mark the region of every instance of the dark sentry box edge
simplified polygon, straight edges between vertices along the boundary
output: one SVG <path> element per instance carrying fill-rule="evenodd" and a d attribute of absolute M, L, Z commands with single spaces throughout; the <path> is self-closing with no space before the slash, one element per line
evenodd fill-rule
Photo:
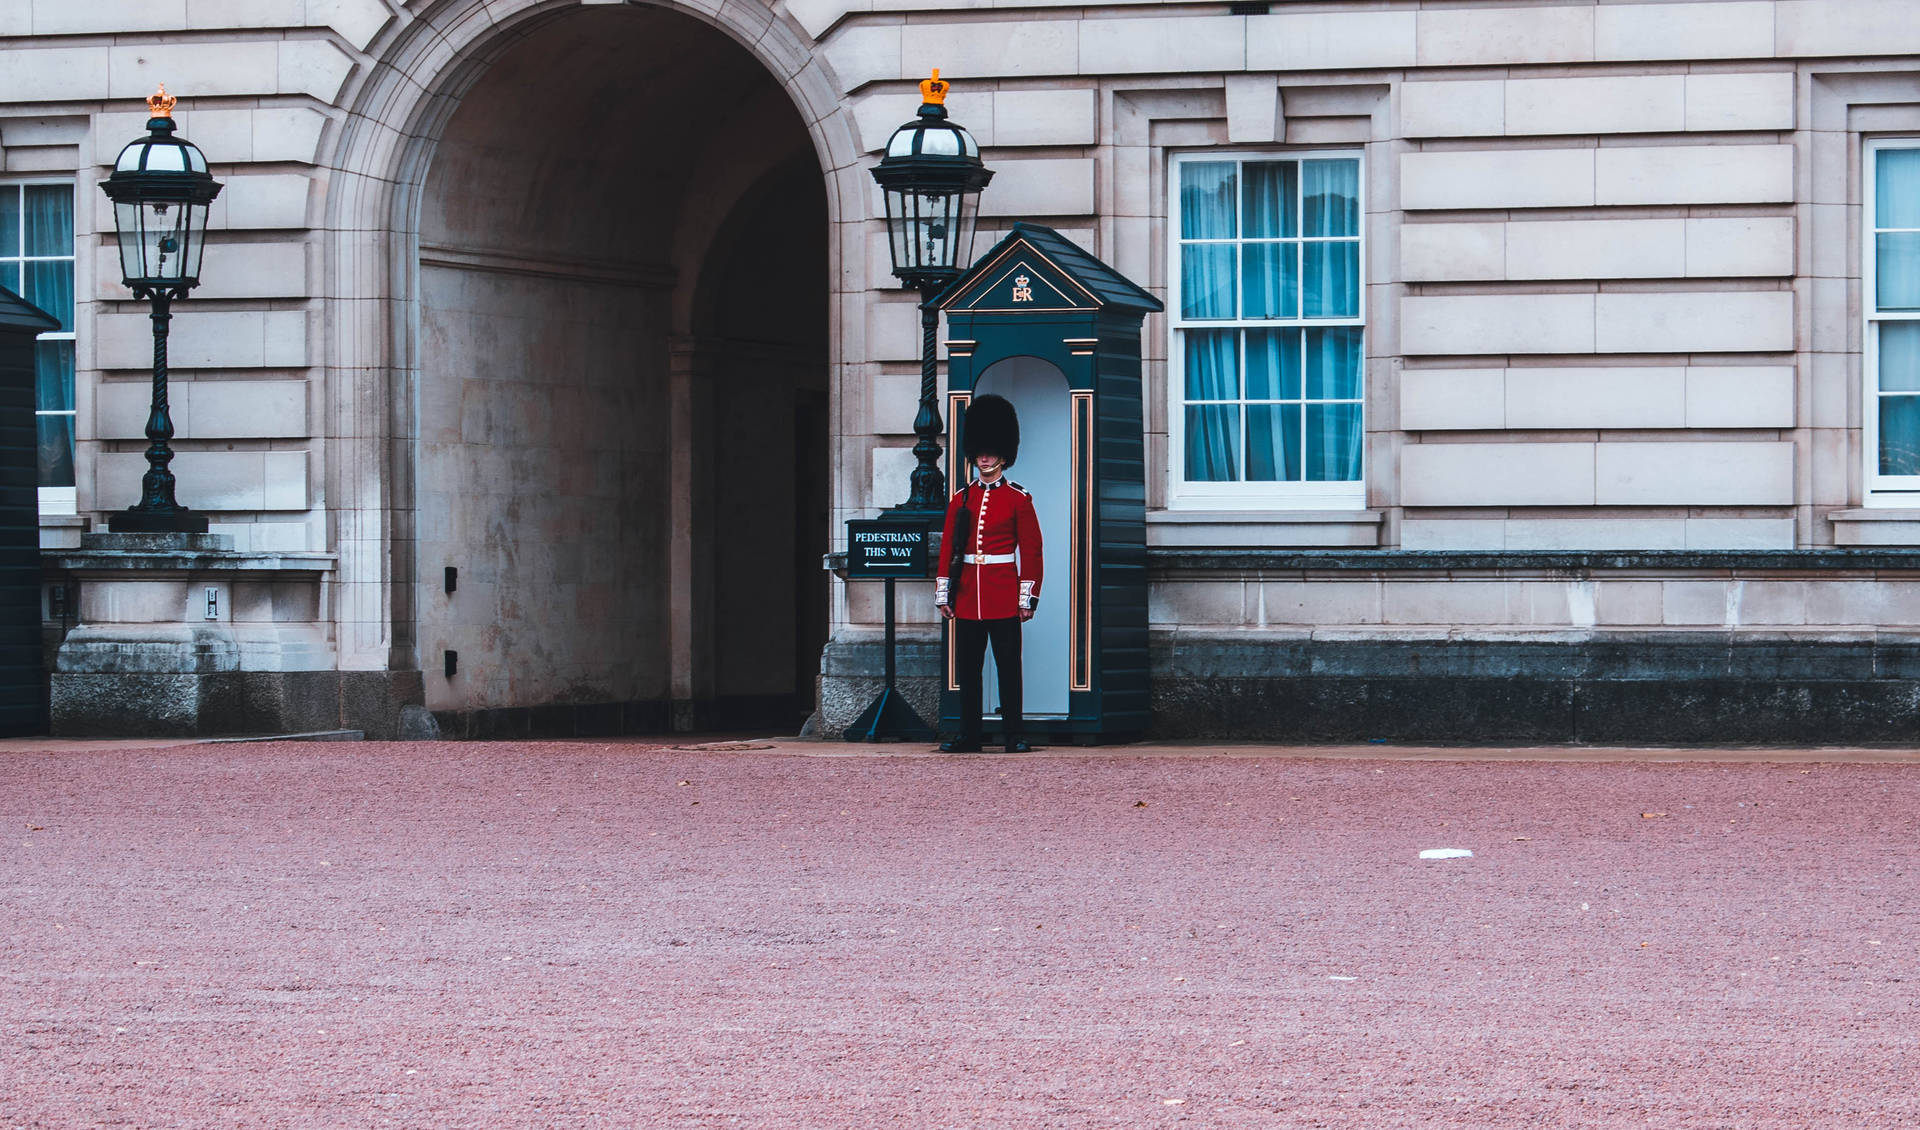
<path fill-rule="evenodd" d="M 925 524 L 886 519 L 854 519 L 847 522 L 846 576 L 850 579 L 922 579 L 931 575 L 929 550 L 933 535 Z"/>

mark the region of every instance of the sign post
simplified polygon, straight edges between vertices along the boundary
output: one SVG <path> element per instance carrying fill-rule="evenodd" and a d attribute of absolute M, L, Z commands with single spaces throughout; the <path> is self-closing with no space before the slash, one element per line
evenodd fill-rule
<path fill-rule="evenodd" d="M 893 740 L 932 741 L 933 731 L 897 690 L 895 584 L 900 578 L 919 579 L 931 576 L 930 529 L 920 522 L 885 518 L 848 521 L 847 579 L 852 580 L 883 579 L 885 586 L 885 680 L 882 692 L 843 733 L 844 740 L 872 742 Z"/>

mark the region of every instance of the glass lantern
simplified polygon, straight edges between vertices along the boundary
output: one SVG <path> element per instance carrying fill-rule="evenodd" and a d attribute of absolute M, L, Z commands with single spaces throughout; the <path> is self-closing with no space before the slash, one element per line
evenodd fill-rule
<path fill-rule="evenodd" d="M 978 196 L 994 175 L 982 162 L 977 142 L 967 130 L 948 119 L 944 102 L 950 86 L 934 70 L 933 77 L 920 83 L 923 101 L 916 118 L 897 129 L 889 139 L 882 161 L 870 171 L 883 190 L 894 274 L 908 284 L 925 289 L 946 285 L 968 266 L 978 214 Z"/>
<path fill-rule="evenodd" d="M 183 138 L 177 137 L 171 113 L 175 101 L 163 88 L 148 100 L 152 116 L 147 125 L 150 134 L 124 147 L 102 189 L 113 202 L 124 284 L 138 292 L 168 291 L 182 293 L 197 285 L 210 207 L 223 186 L 210 175 L 204 153 Z"/>

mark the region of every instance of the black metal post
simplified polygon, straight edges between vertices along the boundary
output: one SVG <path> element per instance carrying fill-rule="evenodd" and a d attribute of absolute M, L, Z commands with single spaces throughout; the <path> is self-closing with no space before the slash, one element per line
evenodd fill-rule
<path fill-rule="evenodd" d="M 934 733 L 896 688 L 896 654 L 895 580 L 891 577 L 884 579 L 885 591 L 885 683 L 882 691 L 853 724 L 842 732 L 846 741 L 876 742 L 893 740 L 916 741 L 932 741 Z"/>
<path fill-rule="evenodd" d="M 109 529 L 114 532 L 168 532 L 205 533 L 208 519 L 178 504 L 175 497 L 175 478 L 168 467 L 173 457 L 169 442 L 174 434 L 168 398 L 168 339 L 174 291 L 161 287 L 151 293 L 154 346 L 151 408 L 145 432 L 149 445 L 145 455 L 150 467 L 143 477 L 141 502 L 128 509 L 109 516 Z"/>
<path fill-rule="evenodd" d="M 898 511 L 925 512 L 933 522 L 944 517 L 947 500 L 945 496 L 945 476 L 939 466 L 941 447 L 939 441 L 942 425 L 937 403 L 937 338 L 939 312 L 933 301 L 945 284 L 922 285 L 921 320 L 922 338 L 920 402 L 914 425 L 917 440 L 913 450 L 918 463 L 912 473 L 910 499 Z"/>

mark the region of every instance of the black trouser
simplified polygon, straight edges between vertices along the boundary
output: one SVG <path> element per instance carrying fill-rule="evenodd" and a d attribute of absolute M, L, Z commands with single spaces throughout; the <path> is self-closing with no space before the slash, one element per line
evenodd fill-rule
<path fill-rule="evenodd" d="M 982 729 L 983 660 L 990 640 L 998 672 L 1002 720 L 1006 740 L 1011 742 L 1024 736 L 1022 667 L 1021 662 L 1021 621 L 1017 617 L 985 620 L 955 619 L 952 623 L 956 635 L 957 671 L 961 700 L 961 739 L 978 742 Z"/>

